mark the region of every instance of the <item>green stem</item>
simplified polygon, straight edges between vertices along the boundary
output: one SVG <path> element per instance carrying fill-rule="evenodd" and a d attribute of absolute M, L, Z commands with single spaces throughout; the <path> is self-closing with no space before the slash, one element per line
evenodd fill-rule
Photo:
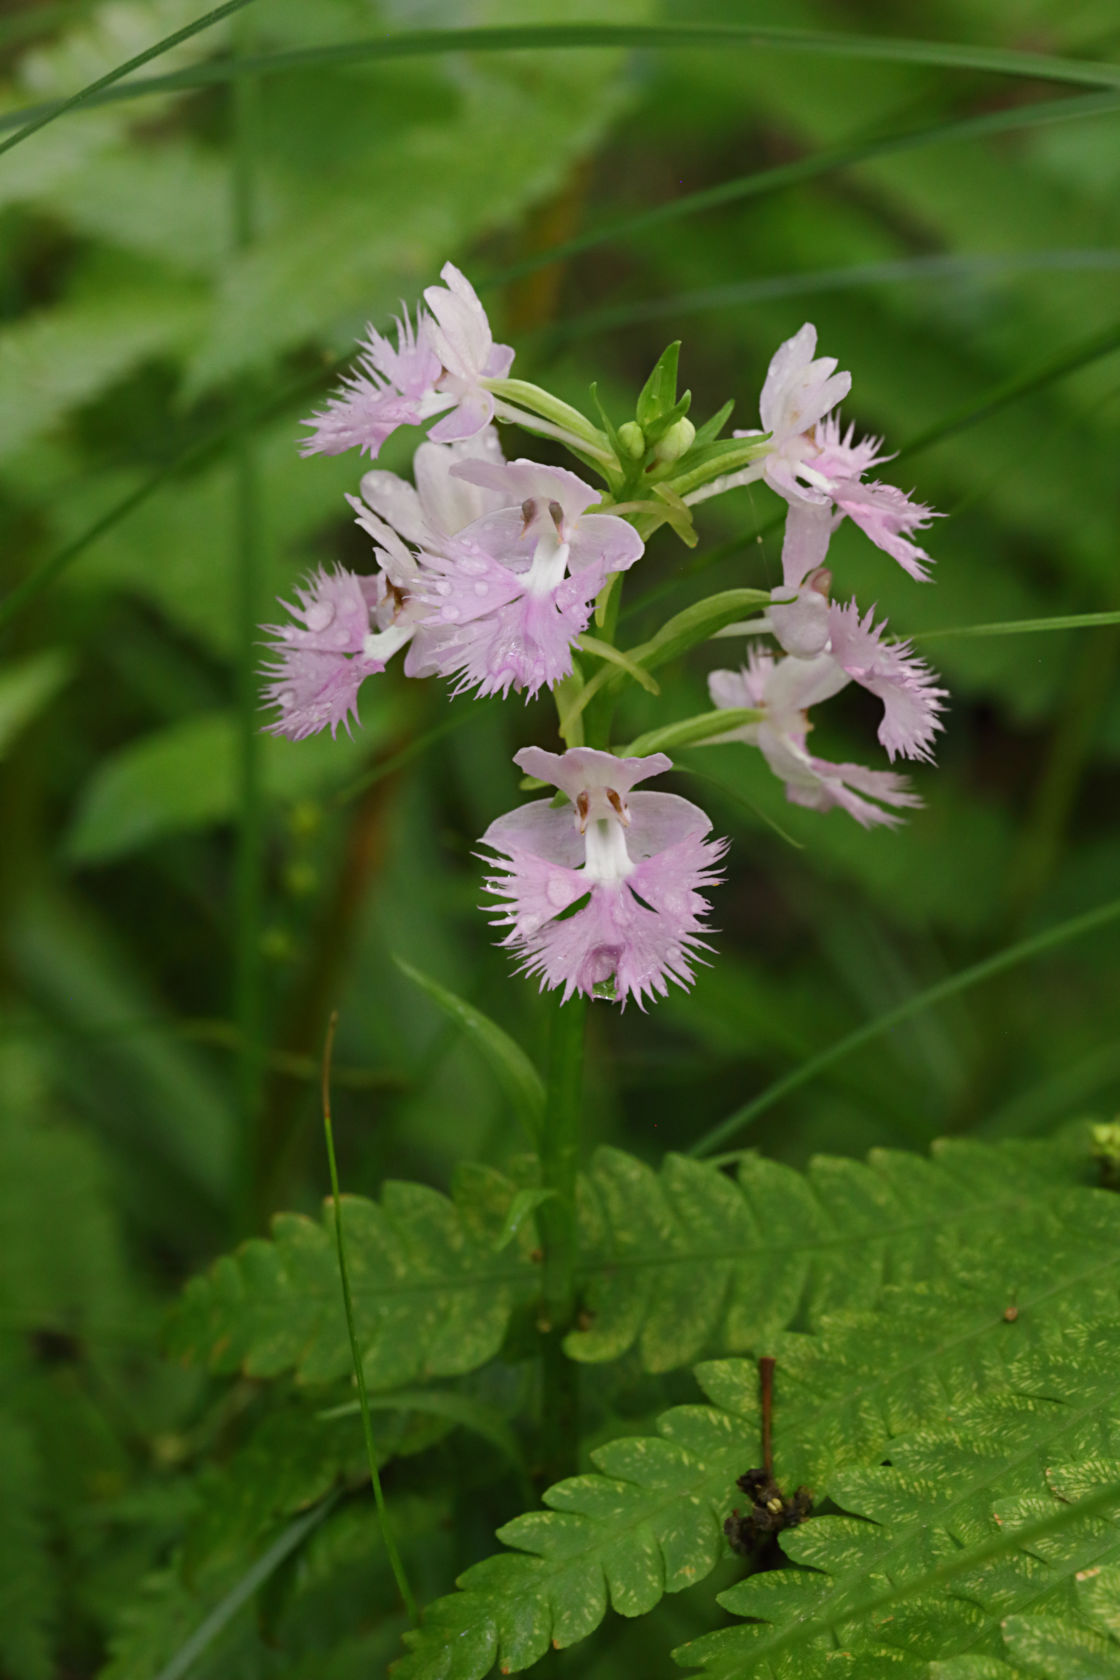
<path fill-rule="evenodd" d="M 256 667 L 261 570 L 261 512 L 256 455 L 251 432 L 253 383 L 242 379 L 235 397 L 236 429 L 234 434 L 237 663 L 239 817 L 235 869 L 234 1013 L 240 1036 L 237 1083 L 239 1119 L 239 1153 L 233 1215 L 239 1236 L 258 1225 L 256 1197 L 258 1137 L 263 1082 L 261 936 L 263 885 L 262 857 L 263 823 Z M 232 208 L 235 244 L 242 251 L 252 244 L 255 233 L 255 158 L 258 134 L 259 88 L 254 78 L 239 76 L 233 84 Z M 238 44 L 243 51 L 248 45 L 246 16 L 239 19 Z"/>
<path fill-rule="evenodd" d="M 343 1235 L 341 1196 L 334 1143 L 330 1098 L 330 1072 L 334 1038 L 338 1017 L 336 1010 L 330 1017 L 324 1049 L 322 1069 L 322 1109 L 332 1193 L 337 1256 L 347 1330 L 359 1401 L 371 1480 L 381 1534 L 403 1605 L 414 1627 L 420 1623 L 419 1609 L 400 1555 L 390 1521 L 379 1472 L 379 1462 L 373 1435 L 370 1408 L 362 1358 L 358 1345 Z"/>
<path fill-rule="evenodd" d="M 576 1303 L 576 1267 L 578 1256 L 576 1193 L 579 1166 L 583 1097 L 584 1047 L 588 1000 L 580 993 L 558 1007 L 553 1020 L 545 1114 L 541 1150 L 541 1183 L 554 1194 L 540 1206 L 539 1217 L 543 1250 L 542 1307 L 542 1417 L 543 1473 L 549 1480 L 575 1471 L 579 1436 L 578 1367 L 564 1354 L 563 1341 L 573 1321 Z"/>

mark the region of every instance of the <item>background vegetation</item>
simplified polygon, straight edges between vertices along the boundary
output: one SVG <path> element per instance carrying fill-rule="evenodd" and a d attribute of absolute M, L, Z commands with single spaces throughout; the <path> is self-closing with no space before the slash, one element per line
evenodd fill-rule
<path fill-rule="evenodd" d="M 654 1165 L 750 1104 L 732 1139 L 789 1168 L 934 1140 L 1039 1139 L 1118 1106 L 1116 921 L 1081 931 L 963 988 L 950 978 L 1115 899 L 1120 881 L 1120 631 L 1116 626 L 968 636 L 961 628 L 1118 609 L 1120 158 L 1116 12 L 1109 0 L 709 3 L 694 18 L 838 34 L 850 54 L 753 44 L 478 51 L 461 42 L 386 60 L 343 47 L 408 31 L 578 21 L 546 3 L 258 0 L 162 55 L 140 74 L 171 75 L 236 54 L 304 54 L 282 69 L 106 102 L 65 115 L 0 156 L 0 507 L 8 588 L 0 694 L 4 1028 L 0 1044 L 0 1672 L 17 1680 L 67 1674 L 343 1677 L 384 1671 L 403 1625 L 365 1491 L 344 1343 L 295 1384 L 289 1299 L 231 1351 L 204 1290 L 178 1311 L 169 1361 L 160 1325 L 186 1279 L 282 1208 L 315 1215 L 326 1184 L 316 1080 L 326 1018 L 339 1008 L 334 1110 L 343 1186 L 367 1195 L 407 1178 L 391 1216 L 417 1267 L 448 1237 L 446 1191 L 464 1163 L 485 1162 L 519 1182 L 517 1109 L 469 1033 L 394 964 L 397 956 L 478 1007 L 541 1063 L 550 1007 L 510 972 L 478 912 L 477 835 L 518 797 L 512 751 L 551 737 L 550 705 L 488 707 L 394 675 L 366 685 L 355 738 L 290 743 L 257 736 L 254 626 L 309 565 L 366 560 L 344 502 L 357 458 L 299 460 L 298 426 L 367 320 L 381 323 L 452 258 L 474 278 L 521 371 L 581 403 L 592 378 L 619 420 L 667 339 L 683 338 L 682 371 L 700 417 L 734 395 L 737 425 L 752 425 L 768 356 L 808 316 L 855 382 L 847 412 L 902 452 L 890 475 L 950 516 L 930 532 L 937 582 L 918 590 L 849 527 L 834 540 L 845 581 L 919 640 L 954 695 L 939 768 L 916 777 L 927 806 L 897 835 L 794 809 L 746 749 L 694 751 L 679 784 L 734 838 L 712 967 L 654 1012 L 593 1010 L 587 1136 Z M 415 1321 L 402 1322 L 374 1413 L 391 1499 L 421 1601 L 437 1598 L 538 1488 L 531 1302 L 511 1260 L 510 1299 L 441 1365 Z M 198 0 L 10 1 L 0 22 L 4 142 L 26 108 L 66 96 L 193 20 Z M 696 1308 L 695 1279 L 661 1302 L 662 1342 L 620 1334 L 585 1374 L 586 1445 L 651 1431 L 659 1410 L 698 1395 L 687 1362 L 760 1347 Z M 695 554 L 662 531 L 628 591 L 634 640 L 709 590 L 778 579 L 773 504 L 756 488 L 710 506 Z M 707 1583 L 554 1662 L 589 1677 L 661 1671 L 667 1648 L 724 1622 Z M 796 1243 L 808 1216 L 792 1173 L 757 1189 L 761 1242 Z M 830 710 L 824 752 L 864 757 L 870 716 L 859 692 Z M 1007 73 L 993 66 L 1016 52 L 1102 62 L 1101 77 Z M 705 652 L 669 680 L 665 713 L 703 710 Z M 887 60 L 871 39 L 885 33 L 990 48 Z M 587 18 L 626 25 L 666 22 L 646 0 L 596 0 Z M 894 1010 L 898 1023 L 817 1068 L 812 1058 Z M 957 1238 L 992 1214 L 1001 1167 L 981 1184 Z M 467 1208 L 512 1194 L 467 1173 Z M 412 1399 L 399 1390 L 433 1371 L 446 1381 Z M 250 1375 L 206 1376 L 245 1357 Z M 1002 1292 L 1027 1291 L 1025 1261 Z"/>

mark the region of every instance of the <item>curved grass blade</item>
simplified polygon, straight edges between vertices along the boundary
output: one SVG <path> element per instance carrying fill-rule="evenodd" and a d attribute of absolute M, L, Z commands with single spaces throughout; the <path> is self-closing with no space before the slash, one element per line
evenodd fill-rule
<path fill-rule="evenodd" d="M 952 280 L 993 278 L 1035 271 L 1102 272 L 1120 271 L 1120 249 L 1088 248 L 1081 249 L 960 255 L 941 254 L 769 276 L 757 280 L 701 289 L 664 298 L 633 302 L 577 316 L 549 330 L 549 345 L 565 343 L 618 327 L 728 308 L 738 308 L 766 301 L 934 279 Z"/>
<path fill-rule="evenodd" d="M 228 0 L 223 4 L 160 40 L 68 98 L 10 113 L 0 120 L 0 128 L 16 127 L 18 131 L 0 143 L 0 156 L 66 113 L 80 107 L 104 102 L 106 97 L 131 97 L 132 87 L 120 88 L 117 84 L 132 72 L 250 4 L 253 0 Z"/>
<path fill-rule="evenodd" d="M 156 1676 L 154 1680 L 182 1680 L 237 1613 L 316 1528 L 324 1521 L 337 1502 L 338 1495 L 334 1494 L 290 1523 L 271 1545 L 222 1599 Z"/>
<path fill-rule="evenodd" d="M 341 1196 L 334 1143 L 330 1095 L 330 1070 L 338 1013 L 336 1009 L 330 1017 L 323 1052 L 321 1093 L 323 1122 L 331 1185 L 338 1265 L 348 1337 L 357 1389 L 371 1479 L 381 1535 L 404 1608 L 414 1626 L 419 1625 L 419 1609 L 397 1547 L 384 1496 L 370 1416 L 370 1408 L 362 1357 L 357 1341 L 352 1296 L 346 1259 L 343 1233 Z"/>
<path fill-rule="evenodd" d="M 908 639 L 925 641 L 931 639 L 951 637 L 978 637 L 1033 633 L 1074 629 L 1089 629 L 1120 624 L 1120 611 L 1105 611 L 1095 613 L 1067 615 L 928 630 L 916 632 Z"/>
<path fill-rule="evenodd" d="M 773 1083 L 756 1098 L 739 1108 L 690 1147 L 688 1154 L 702 1158 L 710 1155 L 730 1138 L 789 1093 L 814 1079 L 819 1073 L 902 1022 L 969 988 L 1077 937 L 1097 930 L 1120 916 L 1120 897 L 1014 944 L 928 988 L 870 1020 Z"/>
<path fill-rule="evenodd" d="M 11 146 L 78 104 L 92 105 L 219 84 L 242 75 L 271 75 L 322 67 L 462 51 L 491 52 L 601 48 L 749 48 L 873 62 L 892 62 L 1120 90 L 1120 65 L 975 45 L 799 29 L 781 26 L 727 24 L 655 25 L 569 24 L 413 31 L 219 60 L 114 86 L 126 73 L 251 0 L 231 0 L 225 5 L 66 100 L 27 107 L 0 120 L 0 126 L 24 125 L 7 144 Z"/>
<path fill-rule="evenodd" d="M 523 1049 L 502 1029 L 486 1015 L 398 956 L 393 956 L 397 967 L 463 1029 L 493 1070 L 500 1084 L 534 1143 L 539 1142 L 543 1123 L 545 1090 L 541 1076 Z"/>

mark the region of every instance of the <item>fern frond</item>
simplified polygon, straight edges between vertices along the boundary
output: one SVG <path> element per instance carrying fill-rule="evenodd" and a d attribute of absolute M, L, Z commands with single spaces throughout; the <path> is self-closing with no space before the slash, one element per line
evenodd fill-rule
<path fill-rule="evenodd" d="M 1018 1616 L 1014 1664 L 1044 1635 L 1027 1624 L 1076 1607 L 1074 1589 L 1079 1573 L 1120 1559 L 1120 1334 L 1114 1321 L 1105 1327 L 1081 1326 L 1065 1337 L 1061 1352 L 1032 1352 L 1015 1363 L 1001 1392 L 952 1406 L 931 1428 L 890 1443 L 889 1462 L 838 1472 L 827 1492 L 849 1515 L 819 1517 L 783 1536 L 783 1551 L 800 1568 L 756 1575 L 718 1596 L 731 1613 L 755 1619 L 748 1625 L 704 1636 L 673 1653 L 680 1662 L 718 1680 L 747 1675 L 808 1680 L 835 1674 L 842 1652 L 846 1675 L 876 1675 L 888 1661 L 917 1676 L 932 1657 L 991 1653 L 1006 1618 Z M 1088 1495 L 1094 1514 L 1082 1515 L 1075 1507 Z"/>
<path fill-rule="evenodd" d="M 659 1174 L 620 1150 L 599 1150 L 581 1191 L 581 1275 L 587 1329 L 571 1334 L 565 1346 L 571 1357 L 589 1362 L 617 1358 L 636 1343 L 645 1369 L 657 1372 L 688 1364 L 709 1350 L 736 1351 L 763 1347 L 771 1335 L 793 1323 L 815 1324 L 837 1306 L 849 1311 L 873 1307 L 887 1278 L 899 1284 L 938 1275 L 963 1246 L 981 1251 L 1046 1220 L 1045 1199 L 1084 1176 L 1089 1163 L 1083 1133 L 1051 1145 L 988 1145 L 952 1140 L 939 1142 L 928 1162 L 910 1152 L 875 1150 L 865 1165 L 847 1158 L 816 1157 L 805 1175 L 761 1156 L 745 1156 L 736 1180 L 692 1158 L 668 1155 Z"/>
<path fill-rule="evenodd" d="M 929 1163 L 907 1153 L 876 1151 L 867 1164 L 821 1156 L 805 1175 L 756 1156 L 744 1159 L 736 1182 L 713 1165 L 670 1154 L 659 1173 L 618 1149 L 599 1150 L 581 1187 L 579 1283 L 584 1313 L 564 1346 L 579 1361 L 613 1360 L 637 1345 L 644 1367 L 655 1372 L 679 1367 L 706 1353 L 758 1350 L 790 1323 L 816 1324 L 838 1306 L 850 1311 L 873 1307 L 886 1285 L 937 1278 L 948 1268 L 998 1280 L 1013 1292 L 1031 1254 L 1054 1251 L 1085 1218 L 1090 1232 L 1113 1204 L 1072 1188 L 1089 1167 L 1081 1134 L 1052 1146 L 943 1144 Z M 479 1172 L 460 1181 L 453 1201 L 422 1185 L 389 1184 L 380 1204 L 349 1196 L 346 1237 L 354 1271 L 355 1311 L 371 1384 L 390 1387 L 425 1376 L 464 1374 L 497 1353 L 513 1311 L 535 1300 L 539 1284 L 532 1219 L 520 1224 L 517 1242 L 498 1251 L 505 1219 L 519 1187 L 500 1174 Z M 171 1328 L 174 1350 L 216 1368 L 269 1377 L 294 1368 L 304 1381 L 331 1381 L 345 1374 L 349 1363 L 328 1209 L 322 1225 L 292 1214 L 275 1220 L 272 1241 L 253 1241 L 190 1284 Z"/>
<path fill-rule="evenodd" d="M 499 1350 L 513 1309 L 536 1296 L 538 1268 L 530 1258 L 533 1242 L 528 1220 L 515 1240 L 498 1252 L 504 1218 L 517 1187 L 499 1174 L 476 1169 L 462 1178 L 454 1200 L 421 1184 L 387 1182 L 380 1202 L 343 1195 L 342 1208 L 357 1333 L 371 1386 L 388 1387 L 427 1377 L 459 1375 L 486 1363 Z M 171 1350 L 220 1370 L 244 1369 L 250 1375 L 268 1378 L 293 1368 L 303 1382 L 332 1382 L 350 1373 L 351 1359 L 341 1304 L 331 1204 L 327 1203 L 321 1224 L 299 1215 L 277 1216 L 271 1241 L 252 1240 L 189 1285 L 170 1327 Z"/>
<path fill-rule="evenodd" d="M 726 1359 L 699 1367 L 697 1374 L 712 1404 L 677 1407 L 660 1418 L 658 1438 L 619 1440 L 591 1454 L 598 1473 L 575 1478 L 545 1492 L 547 1510 L 518 1518 L 498 1532 L 500 1540 L 522 1552 L 493 1557 L 460 1577 L 460 1592 L 430 1605 L 395 1680 L 438 1680 L 454 1644 L 457 1680 L 481 1680 L 496 1660 L 511 1673 L 536 1661 L 551 1641 L 565 1647 L 595 1630 L 610 1605 L 624 1616 L 646 1613 L 662 1597 L 703 1579 L 723 1554 L 722 1521 L 742 1499 L 734 1484 L 760 1456 L 757 1375 L 753 1362 Z M 1006 1319 L 1008 1276 L 988 1275 L 952 1294 L 943 1280 L 936 1292 L 926 1284 L 884 1291 L 882 1312 L 828 1320 L 815 1335 L 776 1335 L 769 1345 L 778 1358 L 778 1475 L 787 1487 L 807 1482 L 817 1498 L 836 1497 L 847 1473 L 875 1462 L 901 1437 L 941 1428 L 980 1394 L 1003 1394 L 1032 1359 L 1051 1362 L 1028 1367 L 1031 1382 L 1048 1382 L 1066 1366 L 1048 1350 L 1066 1347 L 1065 1326 L 1088 1323 L 1103 1311 L 1115 1319 L 1120 1268 L 1120 1200 L 1098 1192 L 1074 1192 L 1068 1210 L 1068 1231 L 1032 1262 L 1023 1252 L 1015 1319 Z M 782 1581 L 773 1591 L 806 1590 L 807 1577 L 786 1571 L 758 1579 Z M 1078 1392 L 1078 1404 L 1105 1405 L 1100 1381 Z M 987 1445 L 1000 1453 L 1005 1437 L 993 1426 Z"/>
<path fill-rule="evenodd" d="M 1065 1680 L 1120 1680 L 1120 1566 L 1093 1566 L 1078 1573 L 1074 1587 L 1080 1619 L 1047 1615 L 1011 1615 L 1004 1620 L 1001 1631 L 1010 1662 L 988 1657 L 968 1656 L 931 1664 L 930 1680 L 1043 1680 L 1058 1674 Z"/>

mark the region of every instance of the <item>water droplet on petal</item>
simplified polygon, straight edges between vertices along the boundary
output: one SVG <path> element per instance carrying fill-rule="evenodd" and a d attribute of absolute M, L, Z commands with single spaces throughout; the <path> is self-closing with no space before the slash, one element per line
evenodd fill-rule
<path fill-rule="evenodd" d="M 317 601 L 306 611 L 305 620 L 308 630 L 315 632 L 320 632 L 326 629 L 332 622 L 335 616 L 335 607 L 327 601 Z"/>

